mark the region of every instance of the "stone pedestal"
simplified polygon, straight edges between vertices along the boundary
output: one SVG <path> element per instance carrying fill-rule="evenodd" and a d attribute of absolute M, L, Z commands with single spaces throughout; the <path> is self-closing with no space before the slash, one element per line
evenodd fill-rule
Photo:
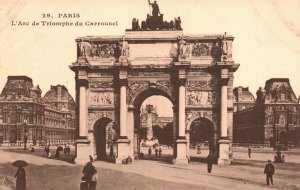
<path fill-rule="evenodd" d="M 219 142 L 219 153 L 218 164 L 223 165 L 227 165 L 231 164 L 231 161 L 229 157 L 229 142 L 231 142 L 227 139 L 220 139 Z"/>
<path fill-rule="evenodd" d="M 76 147 L 76 154 L 77 154 L 74 162 L 75 164 L 82 165 L 86 164 L 89 160 L 89 156 L 91 152 L 90 147 L 90 141 L 88 139 L 84 138 L 82 139 L 77 139 L 75 143 Z"/>
<path fill-rule="evenodd" d="M 117 157 L 115 161 L 116 164 L 122 164 L 122 160 L 128 157 L 129 155 L 128 148 L 129 150 L 129 140 L 124 138 L 125 139 L 118 139 L 117 144 Z"/>
<path fill-rule="evenodd" d="M 185 139 L 177 139 L 176 142 L 176 149 L 177 149 L 176 153 L 176 157 L 173 161 L 174 164 L 188 164 L 187 151 L 186 146 L 187 148 L 187 140 Z"/>

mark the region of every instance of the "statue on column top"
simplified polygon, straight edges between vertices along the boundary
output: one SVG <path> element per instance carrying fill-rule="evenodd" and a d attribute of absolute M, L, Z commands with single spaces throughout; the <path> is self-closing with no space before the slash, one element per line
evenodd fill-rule
<path fill-rule="evenodd" d="M 228 46 L 226 36 L 226 31 L 222 38 L 222 59 L 227 59 L 228 50 Z"/>
<path fill-rule="evenodd" d="M 129 42 L 125 41 L 124 36 L 120 42 L 119 42 L 121 49 L 120 62 L 128 61 L 127 60 L 127 59 L 129 56 L 129 48 L 128 43 Z"/>
<path fill-rule="evenodd" d="M 149 5 L 153 6 L 152 7 L 152 16 L 154 17 L 158 17 L 160 13 L 159 7 L 156 1 L 153 2 L 155 3 L 150 3 L 150 0 L 148 0 Z"/>

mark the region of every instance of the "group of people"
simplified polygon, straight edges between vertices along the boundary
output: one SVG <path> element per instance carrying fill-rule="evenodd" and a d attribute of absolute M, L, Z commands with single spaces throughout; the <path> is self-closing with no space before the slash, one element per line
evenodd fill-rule
<path fill-rule="evenodd" d="M 155 155 L 157 159 L 158 157 L 161 158 L 162 152 L 162 150 L 160 146 L 159 149 L 155 148 Z"/>
<path fill-rule="evenodd" d="M 90 159 L 84 167 L 82 171 L 83 175 L 81 178 L 80 189 L 83 190 L 95 190 L 97 185 L 98 177 L 97 171 L 95 167 L 93 165 L 93 160 L 92 156 L 89 156 Z M 16 178 L 16 188 L 17 190 L 21 190 L 26 189 L 26 173 L 24 168 L 22 167 L 18 167 L 18 169 L 14 177 Z M 266 181 L 267 185 L 273 185 L 273 176 L 275 172 L 275 168 L 274 165 L 270 162 L 272 161 L 268 159 L 267 163 L 264 168 L 264 173 L 266 176 Z M 212 151 L 207 157 L 206 161 L 207 163 L 207 169 L 208 173 L 212 173 L 212 167 L 216 160 L 215 154 Z M 159 149 L 155 148 L 155 156 L 157 157 L 161 157 L 162 151 L 162 150 L 159 146 Z M 51 157 L 50 144 L 49 144 L 45 146 L 45 152 L 49 157 L 49 153 Z M 281 152 L 278 150 L 275 157 L 282 158 Z M 248 155 L 250 159 L 251 157 L 251 153 L 252 151 L 250 146 L 248 149 Z M 68 150 L 66 145 L 64 151 L 65 155 L 68 154 Z M 151 155 L 151 147 L 149 147 L 148 152 L 149 155 Z M 128 162 L 132 163 L 132 158 L 128 157 Z M 59 145 L 57 149 L 58 151 L 59 149 Z"/>
<path fill-rule="evenodd" d="M 70 148 L 69 145 L 65 145 L 64 149 L 61 145 L 58 145 L 55 152 L 55 158 L 59 158 L 60 156 L 60 151 L 63 151 L 65 156 L 68 155 L 69 157 L 71 150 Z M 46 145 L 44 149 L 44 153 L 46 154 L 48 158 L 51 158 L 52 154 L 51 156 L 50 144 Z"/>
<path fill-rule="evenodd" d="M 266 174 L 266 181 L 267 185 L 268 185 L 272 184 L 273 186 L 273 176 L 275 172 L 275 168 L 273 164 L 272 165 L 271 160 L 268 159 L 264 169 L 264 174 Z M 277 162 L 285 162 L 285 156 L 280 154 L 282 153 L 280 152 L 278 149 L 274 158 L 274 162 L 276 163 Z M 252 151 L 251 147 L 248 147 L 248 157 L 251 158 L 251 155 Z"/>
<path fill-rule="evenodd" d="M 279 163 L 284 163 L 285 161 L 285 155 L 282 154 L 280 150 L 277 150 L 276 155 L 274 157 L 274 162 Z"/>
<path fill-rule="evenodd" d="M 160 146 L 159 148 L 155 148 L 155 154 L 156 158 L 161 158 L 162 154 L 162 150 Z M 148 155 L 150 156 L 152 154 L 152 150 L 150 146 L 148 150 Z"/>

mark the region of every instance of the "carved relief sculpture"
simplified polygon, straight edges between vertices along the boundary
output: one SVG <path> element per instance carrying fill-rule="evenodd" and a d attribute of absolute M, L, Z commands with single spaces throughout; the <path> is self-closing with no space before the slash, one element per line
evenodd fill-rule
<path fill-rule="evenodd" d="M 190 91 L 192 92 L 187 92 L 187 97 L 186 102 L 187 100 L 187 105 L 198 106 L 204 107 L 207 106 L 211 106 L 213 103 L 212 92 L 198 91 Z"/>
<path fill-rule="evenodd" d="M 210 53 L 210 49 L 208 45 L 204 43 L 195 43 L 193 44 L 192 55 L 195 56 L 208 56 L 212 55 Z"/>
<path fill-rule="evenodd" d="M 96 92 L 98 93 L 92 92 L 90 96 L 91 97 L 90 101 L 90 105 L 99 105 L 104 106 L 113 105 L 114 103 L 114 94 L 111 92 Z"/>
<path fill-rule="evenodd" d="M 186 42 L 183 38 L 183 36 L 180 36 L 178 37 L 179 41 L 179 51 L 178 49 L 179 53 L 179 58 L 185 59 L 189 57 L 190 57 L 191 53 L 191 49 L 190 44 Z"/>
<path fill-rule="evenodd" d="M 119 60 L 121 62 L 127 62 L 130 55 L 129 54 L 129 47 L 128 42 L 124 40 L 124 36 L 121 41 L 120 40 L 119 44 L 121 48 L 121 54 Z"/>
<path fill-rule="evenodd" d="M 81 56 L 85 57 L 89 57 L 94 58 L 92 57 L 105 58 L 110 58 L 115 56 L 115 52 L 117 47 L 116 44 L 112 44 L 108 43 L 104 44 L 90 44 L 92 43 L 81 41 L 83 42 L 78 42 L 78 52 L 79 50 L 78 56 L 81 57 Z"/>
<path fill-rule="evenodd" d="M 113 88 L 113 81 L 89 81 L 89 88 L 94 88 L 98 89 L 98 88 L 102 89 Z"/>
<path fill-rule="evenodd" d="M 221 46 L 219 41 L 215 41 L 212 46 L 211 51 L 211 55 L 215 60 L 219 61 L 221 57 L 222 52 L 221 51 Z"/>

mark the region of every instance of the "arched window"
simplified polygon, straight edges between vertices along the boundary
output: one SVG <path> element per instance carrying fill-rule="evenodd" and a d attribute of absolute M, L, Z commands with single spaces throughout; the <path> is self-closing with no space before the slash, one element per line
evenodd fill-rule
<path fill-rule="evenodd" d="M 280 115 L 279 120 L 279 124 L 281 125 L 285 125 L 285 116 L 284 115 Z"/>

